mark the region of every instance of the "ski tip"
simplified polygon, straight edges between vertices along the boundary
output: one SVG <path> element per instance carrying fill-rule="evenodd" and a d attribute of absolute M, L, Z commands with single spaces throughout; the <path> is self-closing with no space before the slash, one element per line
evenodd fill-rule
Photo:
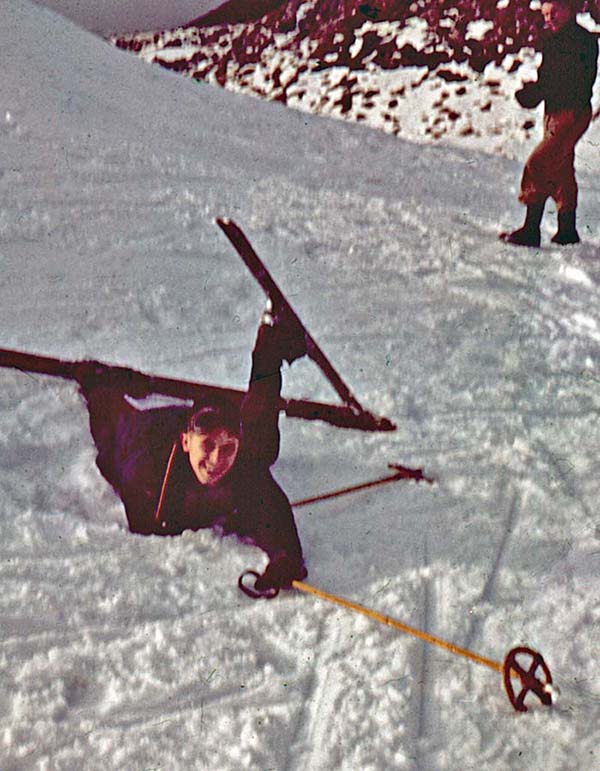
<path fill-rule="evenodd" d="M 398 426 L 386 417 L 375 417 L 377 429 L 379 431 L 396 431 Z"/>
<path fill-rule="evenodd" d="M 368 411 L 362 410 L 359 414 L 353 413 L 356 421 L 353 425 L 353 427 L 366 431 L 382 432 L 385 431 L 395 431 L 397 428 L 396 424 L 389 420 L 388 418 L 374 415 Z"/>
<path fill-rule="evenodd" d="M 232 221 L 229 217 L 216 217 L 215 220 L 216 224 L 222 227 L 225 226 L 225 227 L 231 225 Z"/>
<path fill-rule="evenodd" d="M 437 481 L 433 478 L 424 476 L 422 469 L 415 469 L 400 465 L 401 464 L 388 463 L 388 469 L 397 471 L 397 477 L 400 479 L 412 479 L 418 482 L 422 481 L 432 485 Z"/>

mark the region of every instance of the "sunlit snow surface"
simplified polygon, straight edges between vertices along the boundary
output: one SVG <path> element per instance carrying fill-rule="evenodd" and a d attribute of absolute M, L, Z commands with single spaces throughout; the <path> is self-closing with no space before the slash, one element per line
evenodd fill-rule
<path fill-rule="evenodd" d="M 5 771 L 249 769 L 305 770 L 434 769 L 597 769 L 600 686 L 598 672 L 600 571 L 599 516 L 600 191 L 593 145 L 600 140 L 597 126 L 585 138 L 589 161 L 580 165 L 582 246 L 524 251 L 501 244 L 495 236 L 523 215 L 514 197 L 521 164 L 471 150 L 412 145 L 363 127 L 322 119 L 190 81 L 145 64 L 23 0 L 0 5 L 3 77 L 0 81 L 0 345 L 71 358 L 93 357 L 168 375 L 243 387 L 263 297 L 212 220 L 229 215 L 241 224 L 313 333 L 365 405 L 399 423 L 395 434 L 370 435 L 283 419 L 283 447 L 276 475 L 292 499 L 385 474 L 388 461 L 421 467 L 438 481 L 434 487 L 403 482 L 296 512 L 311 582 L 500 662 L 513 645 L 528 644 L 543 653 L 562 695 L 552 711 L 533 703 L 524 717 L 511 710 L 498 674 L 332 605 L 295 592 L 262 604 L 243 597 L 235 585 L 242 570 L 264 566 L 263 552 L 204 532 L 168 539 L 129 535 L 119 501 L 96 470 L 85 409 L 72 383 L 0 369 L 0 578 L 0 767 Z M 285 373 L 287 394 L 329 400 L 335 397 L 313 365 L 301 362 Z M 546 245 L 555 223 L 550 211 L 543 227 Z"/>

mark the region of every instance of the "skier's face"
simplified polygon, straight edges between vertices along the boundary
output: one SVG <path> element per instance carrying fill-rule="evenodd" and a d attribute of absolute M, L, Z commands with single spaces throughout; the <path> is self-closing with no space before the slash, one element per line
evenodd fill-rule
<path fill-rule="evenodd" d="M 556 33 L 572 19 L 573 13 L 569 6 L 560 2 L 543 2 L 541 8 L 545 29 L 552 33 Z"/>
<path fill-rule="evenodd" d="M 231 469 L 235 462 L 239 448 L 239 438 L 224 429 L 217 429 L 208 433 L 202 433 L 191 431 L 183 433 L 181 438 L 183 451 L 188 454 L 190 464 L 195 475 L 200 484 L 210 486 L 217 484 Z"/>

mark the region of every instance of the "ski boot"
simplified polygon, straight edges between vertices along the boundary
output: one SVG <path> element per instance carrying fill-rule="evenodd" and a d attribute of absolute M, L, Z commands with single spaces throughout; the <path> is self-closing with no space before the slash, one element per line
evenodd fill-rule
<path fill-rule="evenodd" d="M 531 247 L 539 247 L 541 243 L 540 225 L 544 210 L 544 204 L 534 204 L 528 206 L 525 222 L 521 228 L 511 232 L 505 232 L 500 234 L 500 239 L 507 243 L 515 245 Z"/>
<path fill-rule="evenodd" d="M 286 307 L 274 308 L 270 297 L 261 317 L 261 326 L 269 327 L 273 330 L 269 334 L 269 344 L 280 353 L 281 359 L 285 359 L 290 365 L 307 353 L 307 342 L 304 328 L 298 320 L 288 312 Z"/>
<path fill-rule="evenodd" d="M 581 240 L 576 228 L 576 211 L 562 211 L 558 213 L 558 229 L 551 241 L 559 245 L 570 245 L 579 243 Z"/>

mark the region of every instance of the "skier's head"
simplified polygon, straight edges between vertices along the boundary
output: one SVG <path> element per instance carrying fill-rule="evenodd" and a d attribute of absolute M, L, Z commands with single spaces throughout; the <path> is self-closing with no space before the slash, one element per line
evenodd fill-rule
<path fill-rule="evenodd" d="M 551 33 L 555 33 L 559 31 L 567 24 L 575 18 L 577 11 L 577 0 L 543 0 L 541 7 L 541 11 L 544 21 L 544 28 Z"/>
<path fill-rule="evenodd" d="M 208 403 L 196 404 L 185 431 L 181 435 L 181 443 L 183 451 L 188 454 L 189 461 L 194 474 L 200 484 L 210 486 L 215 485 L 224 478 L 234 465 L 238 454 L 240 439 L 240 420 L 239 409 L 225 400 L 211 399 Z"/>

